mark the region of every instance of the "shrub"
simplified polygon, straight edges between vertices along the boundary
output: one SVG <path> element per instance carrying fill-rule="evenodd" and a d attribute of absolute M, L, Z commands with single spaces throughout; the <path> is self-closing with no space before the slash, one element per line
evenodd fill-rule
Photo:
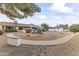
<path fill-rule="evenodd" d="M 7 32 L 17 32 L 17 30 L 11 29 L 7 29 L 3 31 Z"/>
<path fill-rule="evenodd" d="M 37 32 L 38 34 L 42 34 L 42 30 L 38 29 Z"/>
<path fill-rule="evenodd" d="M 31 33 L 34 34 L 35 34 L 35 31 L 37 30 L 33 29 L 32 29 Z"/>
<path fill-rule="evenodd" d="M 33 30 L 29 29 L 24 30 L 27 32 L 25 33 L 31 33 L 31 31 Z"/>
<path fill-rule="evenodd" d="M 5 32 L 3 30 L 0 30 L 0 35 L 1 35 Z"/>
<path fill-rule="evenodd" d="M 74 25 L 70 26 L 70 28 L 69 28 L 71 32 L 79 32 L 79 24 L 72 24 Z"/>

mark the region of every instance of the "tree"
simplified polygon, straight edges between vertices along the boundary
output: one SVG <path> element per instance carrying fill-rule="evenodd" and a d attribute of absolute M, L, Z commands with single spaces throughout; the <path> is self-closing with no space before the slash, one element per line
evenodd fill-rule
<path fill-rule="evenodd" d="M 62 29 L 64 30 L 68 28 L 68 24 L 60 24 L 55 27 L 58 27 L 58 29 L 60 28 L 64 28 Z"/>
<path fill-rule="evenodd" d="M 49 29 L 49 25 L 45 24 L 47 23 L 43 23 L 41 24 L 41 28 L 43 31 L 47 31 Z"/>
<path fill-rule="evenodd" d="M 36 12 L 40 12 L 41 10 L 38 6 L 32 3 L 0 3 L 0 13 L 4 14 L 5 15 L 11 19 L 14 20 L 17 18 L 22 19 L 23 18 L 27 18 L 29 16 L 33 16 Z"/>
<path fill-rule="evenodd" d="M 63 27 L 63 30 L 68 29 L 68 24 L 65 24 L 61 27 Z"/>
<path fill-rule="evenodd" d="M 79 32 L 79 24 L 74 24 L 72 25 L 71 25 L 69 29 L 70 29 L 71 32 Z"/>

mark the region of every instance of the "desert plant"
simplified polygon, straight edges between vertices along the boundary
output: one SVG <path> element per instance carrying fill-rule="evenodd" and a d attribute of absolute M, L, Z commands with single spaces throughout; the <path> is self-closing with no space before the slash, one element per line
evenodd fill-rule
<path fill-rule="evenodd" d="M 30 29 L 26 29 L 25 32 L 27 33 L 31 33 L 32 30 Z"/>
<path fill-rule="evenodd" d="M 43 34 L 41 29 L 37 29 L 37 32 L 35 33 L 42 34 Z"/>
<path fill-rule="evenodd" d="M 3 30 L 0 30 L 0 35 L 1 35 L 5 32 Z"/>

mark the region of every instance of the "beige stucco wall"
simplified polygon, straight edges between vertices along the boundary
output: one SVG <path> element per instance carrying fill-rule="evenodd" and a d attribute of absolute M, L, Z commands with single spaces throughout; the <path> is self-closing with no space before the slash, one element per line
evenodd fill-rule
<path fill-rule="evenodd" d="M 0 24 L 0 29 L 3 29 L 1 25 Z"/>
<path fill-rule="evenodd" d="M 16 30 L 19 30 L 18 26 L 17 28 L 16 26 Z"/>

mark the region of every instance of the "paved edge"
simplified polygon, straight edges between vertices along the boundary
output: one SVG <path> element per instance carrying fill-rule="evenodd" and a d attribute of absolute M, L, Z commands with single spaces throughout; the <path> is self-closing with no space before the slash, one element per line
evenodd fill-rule
<path fill-rule="evenodd" d="M 72 39 L 74 36 L 78 35 L 78 33 L 74 34 L 73 32 L 72 34 L 70 34 L 66 36 L 56 40 L 46 41 L 37 41 L 33 40 L 35 41 L 31 40 L 22 40 L 22 44 L 33 45 L 56 45 L 65 43 Z"/>

